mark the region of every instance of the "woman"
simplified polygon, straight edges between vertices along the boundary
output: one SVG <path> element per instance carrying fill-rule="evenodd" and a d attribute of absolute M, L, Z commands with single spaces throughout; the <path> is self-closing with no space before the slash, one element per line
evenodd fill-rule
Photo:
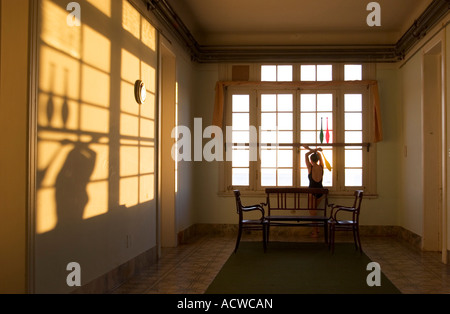
<path fill-rule="evenodd" d="M 323 183 L 322 185 L 324 170 L 324 163 L 323 158 L 319 151 L 321 152 L 323 148 L 312 149 L 308 146 L 304 146 L 308 151 L 305 155 L 305 162 L 308 169 L 309 188 L 323 188 Z M 320 194 L 308 194 L 308 207 L 311 208 L 316 209 L 320 202 L 320 198 L 324 195 Z M 317 238 L 318 234 L 318 228 L 316 227 L 311 235 Z M 317 210 L 310 210 L 310 215 L 315 215 Z"/>

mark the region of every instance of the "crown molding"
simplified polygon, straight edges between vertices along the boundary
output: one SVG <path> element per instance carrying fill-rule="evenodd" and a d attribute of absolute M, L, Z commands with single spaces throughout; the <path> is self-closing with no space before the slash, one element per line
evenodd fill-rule
<path fill-rule="evenodd" d="M 450 8 L 450 0 L 434 0 L 427 8 L 422 14 L 413 24 L 399 40 L 396 45 L 396 53 L 402 61 L 408 52 L 421 40 L 425 37 L 432 28 L 447 15 Z"/>
<path fill-rule="evenodd" d="M 403 60 L 405 56 L 448 12 L 450 8 L 450 0 L 434 0 L 399 40 L 396 44 L 390 45 L 323 45 L 319 46 L 299 45 L 283 46 L 279 45 L 269 46 L 206 46 L 200 45 L 187 27 L 166 0 L 142 0 L 154 15 L 181 44 L 190 55 L 192 60 L 199 63 L 247 62 L 345 62 L 375 62 L 390 63 Z"/>

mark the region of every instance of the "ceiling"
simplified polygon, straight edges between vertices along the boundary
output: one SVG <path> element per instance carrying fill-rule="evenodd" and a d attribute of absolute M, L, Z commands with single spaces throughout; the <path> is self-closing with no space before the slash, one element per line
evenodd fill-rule
<path fill-rule="evenodd" d="M 228 62 L 396 62 L 405 58 L 406 54 L 434 27 L 447 15 L 450 9 L 450 0 L 276 0 L 142 0 L 157 19 L 174 35 L 190 54 L 193 61 L 201 63 Z M 368 17 L 373 13 L 367 5 L 372 2 L 380 4 L 381 26 L 370 27 L 367 22 Z"/>
<path fill-rule="evenodd" d="M 391 45 L 396 43 L 430 4 L 433 0 L 377 0 L 381 8 L 381 26 L 368 27 L 366 20 L 371 11 L 366 10 L 370 0 L 231 0 L 166 0 L 170 5 L 196 40 L 200 46 L 211 46 L 294 45 Z"/>

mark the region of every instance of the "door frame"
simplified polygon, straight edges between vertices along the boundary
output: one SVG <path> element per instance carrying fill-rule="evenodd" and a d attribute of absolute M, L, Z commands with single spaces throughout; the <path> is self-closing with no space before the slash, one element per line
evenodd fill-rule
<path fill-rule="evenodd" d="M 448 206 L 447 201 L 448 187 L 447 160 L 448 156 L 447 133 L 447 119 L 446 96 L 445 53 L 445 32 L 441 31 L 422 48 L 422 87 L 423 91 L 422 95 L 423 151 L 423 191 L 424 195 L 423 218 L 423 230 L 422 249 L 429 250 L 442 251 L 442 262 L 447 263 L 448 256 L 447 251 L 447 211 Z M 439 162 L 437 163 L 439 176 L 438 182 L 433 178 L 427 177 L 429 174 L 430 164 L 427 157 L 430 153 L 426 151 L 428 142 L 426 141 L 427 133 L 426 128 L 431 125 L 436 125 L 437 122 L 439 127 L 436 130 L 438 138 L 434 144 L 434 151 L 431 152 L 431 159 L 437 158 Z M 438 106 L 434 108 L 437 111 L 434 116 L 436 119 L 427 119 L 425 115 L 427 109 L 433 101 Z M 438 197 L 438 210 L 433 213 L 429 218 L 427 208 L 433 203 L 432 199 L 434 195 Z M 438 230 L 437 239 L 429 241 L 430 234 L 437 231 L 432 229 L 433 223 L 429 226 L 428 221 L 436 219 L 435 226 Z M 434 188 L 439 188 L 439 192 L 433 191 L 429 188 L 430 181 Z M 430 77 L 431 73 L 431 82 L 424 78 Z M 433 100 L 429 101 L 430 95 Z"/>
<path fill-rule="evenodd" d="M 161 35 L 159 61 L 160 66 L 159 81 L 159 122 L 158 179 L 158 224 L 159 228 L 158 233 L 158 249 L 160 253 L 162 247 L 174 247 L 178 246 L 177 231 L 176 198 L 175 183 L 175 162 L 171 156 L 171 151 L 175 141 L 171 136 L 172 131 L 175 126 L 176 122 L 176 57 L 170 48 L 170 43 Z"/>

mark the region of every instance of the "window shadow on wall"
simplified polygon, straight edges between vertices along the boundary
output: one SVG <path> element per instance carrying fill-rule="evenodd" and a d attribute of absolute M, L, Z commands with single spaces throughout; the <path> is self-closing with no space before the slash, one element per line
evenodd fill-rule
<path fill-rule="evenodd" d="M 72 291 L 75 287 L 68 287 L 66 281 L 68 264 L 75 261 L 82 266 L 82 284 L 85 284 L 147 249 L 150 242 L 156 236 L 155 163 L 156 38 L 154 28 L 125 0 L 79 0 L 82 12 L 82 26 L 69 28 L 66 21 L 69 13 L 66 9 L 67 1 L 59 0 L 40 0 L 39 83 L 37 115 L 37 149 L 35 245 L 35 290 L 39 293 L 56 293 Z M 148 96 L 146 103 L 139 106 L 134 97 L 134 82 L 140 79 L 146 83 Z"/>

